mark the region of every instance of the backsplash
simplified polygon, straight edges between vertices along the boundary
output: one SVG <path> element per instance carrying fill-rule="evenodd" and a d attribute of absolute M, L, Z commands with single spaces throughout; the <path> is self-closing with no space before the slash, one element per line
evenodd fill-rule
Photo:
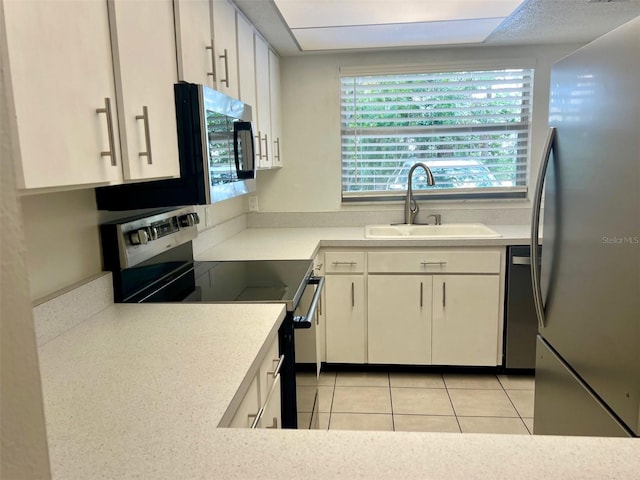
<path fill-rule="evenodd" d="M 39 300 L 33 310 L 34 321 L 37 345 L 41 346 L 113 304 L 113 289 L 111 272 L 100 274 L 83 284 L 70 287 L 58 293 Z"/>
<path fill-rule="evenodd" d="M 276 212 L 248 213 L 248 228 L 304 227 L 354 227 L 377 224 L 404 223 L 402 206 L 392 210 L 381 210 L 363 211 L 359 210 L 323 212 Z M 449 209 L 439 208 L 432 210 L 425 205 L 421 205 L 422 209 L 417 218 L 418 223 L 425 221 L 427 215 L 434 213 L 442 214 L 442 223 L 482 223 L 490 225 L 526 225 L 530 223 L 531 215 L 531 209 L 526 207 L 505 209 Z"/>

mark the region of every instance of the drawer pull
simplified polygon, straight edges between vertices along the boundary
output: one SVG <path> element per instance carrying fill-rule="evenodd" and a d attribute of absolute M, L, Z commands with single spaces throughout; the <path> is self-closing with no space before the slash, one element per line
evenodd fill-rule
<path fill-rule="evenodd" d="M 331 263 L 333 264 L 332 265 L 337 267 L 338 266 L 353 266 L 357 264 L 357 262 L 351 261 L 335 261 Z"/>
<path fill-rule="evenodd" d="M 445 261 L 423 261 L 419 264 L 423 266 L 423 267 L 435 265 L 443 266 L 447 264 L 447 262 Z"/>
<path fill-rule="evenodd" d="M 273 376 L 274 378 L 279 374 L 283 364 L 285 357 L 285 355 L 281 355 L 278 360 L 277 358 L 272 360 L 273 363 L 277 362 L 277 364 L 275 370 L 266 372 L 268 373 L 268 374 Z"/>
<path fill-rule="evenodd" d="M 268 426 L 265 428 L 270 429 L 277 429 L 278 427 L 278 422 L 277 417 L 273 417 L 273 422 L 271 426 Z"/>

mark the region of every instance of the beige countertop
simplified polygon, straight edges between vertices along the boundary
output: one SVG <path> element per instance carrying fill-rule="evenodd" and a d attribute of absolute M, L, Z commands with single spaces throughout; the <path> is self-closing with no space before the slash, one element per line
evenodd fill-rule
<path fill-rule="evenodd" d="M 284 312 L 280 305 L 127 304 L 110 306 L 42 345 L 39 350 L 52 471 L 54 479 L 250 479 L 254 478 L 303 479 L 365 478 L 370 479 L 503 479 L 576 478 L 585 479 L 635 479 L 640 468 L 640 441 L 624 439 L 397 432 L 242 430 L 216 427 L 226 411 L 239 401 L 249 375 L 266 346 L 275 336 Z"/>
<path fill-rule="evenodd" d="M 312 259 L 320 247 L 444 247 L 528 245 L 530 236 L 530 225 L 489 225 L 502 236 L 498 238 L 440 239 L 412 239 L 408 238 L 390 239 L 377 239 L 365 238 L 364 227 L 273 228 L 250 228 L 211 248 L 202 248 L 196 256 L 196 260 L 246 260 L 269 259 Z"/>

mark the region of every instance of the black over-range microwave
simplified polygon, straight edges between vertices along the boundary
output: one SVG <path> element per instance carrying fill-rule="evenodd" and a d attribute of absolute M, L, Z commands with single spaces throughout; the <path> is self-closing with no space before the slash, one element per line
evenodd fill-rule
<path fill-rule="evenodd" d="M 203 85 L 180 83 L 174 86 L 180 166 L 180 178 L 95 188 L 98 210 L 127 210 L 212 203 L 255 191 L 255 160 L 250 106 Z"/>

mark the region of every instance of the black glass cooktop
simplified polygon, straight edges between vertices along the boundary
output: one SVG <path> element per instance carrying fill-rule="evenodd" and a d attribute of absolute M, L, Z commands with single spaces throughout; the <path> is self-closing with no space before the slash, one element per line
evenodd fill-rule
<path fill-rule="evenodd" d="M 199 261 L 194 263 L 195 275 L 195 291 L 184 301 L 191 302 L 207 302 L 286 303 L 288 311 L 292 311 L 297 304 L 312 273 L 312 260 L 257 260 L 253 261 Z"/>

